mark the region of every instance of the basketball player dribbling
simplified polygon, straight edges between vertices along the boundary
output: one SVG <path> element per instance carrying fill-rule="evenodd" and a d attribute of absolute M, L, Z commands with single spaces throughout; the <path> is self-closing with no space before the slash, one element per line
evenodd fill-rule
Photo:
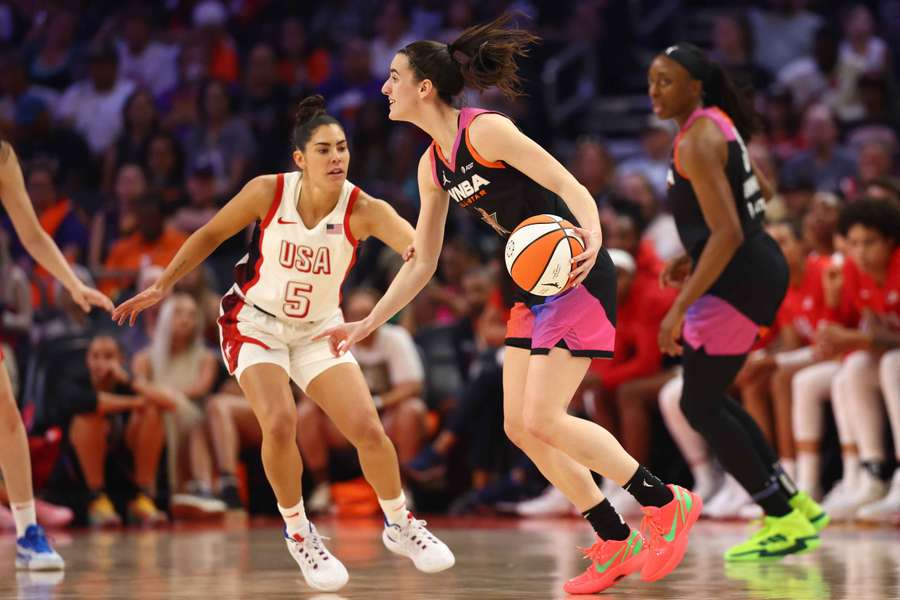
<path fill-rule="evenodd" d="M 374 236 L 401 253 L 413 242 L 413 228 L 386 203 L 369 196 L 347 180 L 349 153 L 345 134 L 339 123 L 325 112 L 322 96 L 312 96 L 301 101 L 292 138 L 295 147 L 293 157 L 300 171 L 255 177 L 205 225 L 186 241 L 155 285 L 117 307 L 112 315 L 120 324 L 161 300 L 177 281 L 198 266 L 219 244 L 255 221 L 256 226 L 248 254 L 235 266 L 235 284 L 222 300 L 219 322 L 222 353 L 230 373 L 236 377 L 262 428 L 262 462 L 285 523 L 284 537 L 308 584 L 317 590 L 334 591 L 346 584 L 349 576 L 344 566 L 326 549 L 319 534 L 306 515 L 301 494 L 302 463 L 295 439 L 296 409 L 289 383 L 292 379 L 332 420 L 343 435 L 356 447 L 364 475 L 376 492 L 386 520 L 382 538 L 390 551 L 410 558 L 419 570 L 431 573 L 451 568 L 456 560 L 450 550 L 407 510 L 401 484 L 396 451 L 385 433 L 360 368 L 350 354 L 334 358 L 326 341 L 312 341 L 314 334 L 343 321 L 340 306 L 341 286 L 354 261 L 358 241 Z"/>
<path fill-rule="evenodd" d="M 320 335 L 330 338 L 335 354 L 340 356 L 410 302 L 434 274 L 441 248 L 450 197 L 505 237 L 525 218 L 549 212 L 579 225 L 586 250 L 573 261 L 572 288 L 548 300 L 520 293 L 509 319 L 504 364 L 504 427 L 510 439 L 527 453 L 543 474 L 575 504 L 595 530 L 598 538 L 586 554 L 593 564 L 563 587 L 570 593 L 597 593 L 624 576 L 640 570 L 643 580 L 654 581 L 672 572 L 684 555 L 689 531 L 701 511 L 701 500 L 682 487 L 664 484 L 629 455 L 608 431 L 593 422 L 568 415 L 567 409 L 593 358 L 612 356 L 614 340 L 616 273 L 607 252 L 602 249 L 598 209 L 592 197 L 558 161 L 523 133 L 504 115 L 474 108 L 455 109 L 452 102 L 466 88 L 498 87 L 508 98 L 518 95 L 517 59 L 536 38 L 524 30 L 505 28 L 510 19 L 506 14 L 495 21 L 467 29 L 451 44 L 418 40 L 399 51 L 391 62 L 390 74 L 381 91 L 388 97 L 390 120 L 411 122 L 434 138 L 417 166 L 421 208 L 414 242 L 406 262 L 379 303 L 365 320 L 335 326 Z M 627 488 L 643 507 L 644 517 L 641 532 L 630 530 L 592 479 L 592 470 Z"/>
<path fill-rule="evenodd" d="M 30 454 L 25 429 L 20 416 L 6 369 L 0 365 L 0 458 L 0 465 L 15 523 L 17 540 L 15 564 L 17 568 L 29 570 L 58 570 L 64 568 L 64 561 L 51 547 L 36 519 L 32 482 Z M 27 192 L 18 158 L 8 142 L 0 140 L 0 198 L 24 247 L 32 257 L 63 285 L 78 305 L 87 313 L 93 305 L 111 311 L 114 305 L 105 295 L 84 285 L 77 277 L 53 240 L 44 230 L 38 220 Z M 0 350 L 0 363 L 4 356 Z"/>
<path fill-rule="evenodd" d="M 746 98 L 736 88 L 721 66 L 690 43 L 670 47 L 654 59 L 648 73 L 649 94 L 656 116 L 679 123 L 669 178 L 668 198 L 686 255 L 671 262 L 662 275 L 663 283 L 681 288 L 678 298 L 660 325 L 659 344 L 664 353 L 682 355 L 683 381 L 681 408 L 690 423 L 706 440 L 724 466 L 766 512 L 762 527 L 747 541 L 726 551 L 728 561 L 769 560 L 814 549 L 822 543 L 817 532 L 826 526 L 829 518 L 808 495 L 799 491 L 778 463 L 778 458 L 749 413 L 726 394 L 756 340 L 761 326 L 771 325 L 788 287 L 788 268 L 778 245 L 762 228 L 766 198 L 772 190 L 751 163 L 745 144 L 754 131 L 754 115 Z"/>

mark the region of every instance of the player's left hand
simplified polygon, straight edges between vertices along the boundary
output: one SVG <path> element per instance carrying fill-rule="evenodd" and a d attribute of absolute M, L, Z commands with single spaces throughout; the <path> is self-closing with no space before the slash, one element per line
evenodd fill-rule
<path fill-rule="evenodd" d="M 660 350 L 664 353 L 673 356 L 681 355 L 683 350 L 682 346 L 677 341 L 681 334 L 684 318 L 684 312 L 677 308 L 677 306 L 673 306 L 667 313 L 661 323 L 658 336 L 658 342 Z"/>
<path fill-rule="evenodd" d="M 413 244 L 410 244 L 402 254 L 402 258 L 405 263 L 412 259 L 415 255 L 415 248 Z"/>
<path fill-rule="evenodd" d="M 598 253 L 601 247 L 602 238 L 599 231 L 593 231 L 577 227 L 572 228 L 579 234 L 585 246 L 584 251 L 578 255 L 572 258 L 571 263 L 574 267 L 569 276 L 570 284 L 571 288 L 577 287 L 585 278 L 593 267 L 596 262 Z"/>
<path fill-rule="evenodd" d="M 364 339 L 370 335 L 371 331 L 365 321 L 355 321 L 341 324 L 334 326 L 311 338 L 312 342 L 328 338 L 328 340 L 331 352 L 335 357 L 339 357 L 343 355 L 356 343 Z"/>
<path fill-rule="evenodd" d="M 68 291 L 74 301 L 85 313 L 90 312 L 92 306 L 99 307 L 111 313 L 114 307 L 112 300 L 100 292 L 81 283 L 79 283 L 78 287 Z"/>

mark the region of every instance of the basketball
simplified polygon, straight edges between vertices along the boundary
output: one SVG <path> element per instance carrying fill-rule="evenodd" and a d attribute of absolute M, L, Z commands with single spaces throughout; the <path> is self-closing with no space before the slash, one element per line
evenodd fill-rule
<path fill-rule="evenodd" d="M 578 255 L 584 250 L 584 246 L 572 223 L 556 215 L 544 214 L 528 218 L 520 223 L 511 234 L 506 244 L 505 255 L 506 266 L 514 282 L 522 289 L 532 294 L 542 296 L 552 296 L 568 289 L 572 258 Z"/>

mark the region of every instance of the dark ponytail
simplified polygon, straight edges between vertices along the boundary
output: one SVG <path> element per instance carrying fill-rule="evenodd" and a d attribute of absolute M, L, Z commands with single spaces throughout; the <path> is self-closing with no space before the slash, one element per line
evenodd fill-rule
<path fill-rule="evenodd" d="M 529 45 L 539 41 L 538 37 L 525 30 L 506 27 L 518 13 L 505 13 L 493 21 L 468 28 L 455 40 L 449 44 L 431 41 L 418 41 L 410 44 L 399 51 L 407 57 L 417 80 L 431 80 L 440 98 L 449 105 L 466 87 L 481 90 L 496 86 L 506 98 L 512 99 L 521 95 L 521 79 L 517 72 L 517 58 L 527 56 Z"/>
<path fill-rule="evenodd" d="M 759 129 L 759 119 L 753 107 L 749 94 L 739 90 L 732 79 L 725 71 L 721 64 L 716 61 L 709 61 L 710 69 L 706 80 L 702 82 L 704 90 L 703 101 L 704 106 L 717 106 L 730 117 L 735 127 L 745 142 L 749 142 L 751 138 Z"/>
<path fill-rule="evenodd" d="M 340 123 L 326 112 L 324 97 L 319 95 L 305 97 L 299 104 L 295 117 L 295 122 L 292 134 L 292 141 L 296 149 L 302 152 L 309 140 L 317 129 L 323 125 L 336 124 L 340 126 Z"/>
<path fill-rule="evenodd" d="M 739 90 L 720 63 L 709 58 L 703 50 L 690 43 L 680 43 L 667 49 L 661 54 L 679 63 L 690 75 L 702 83 L 702 105 L 707 106 L 716 106 L 728 115 L 744 141 L 748 143 L 752 136 L 759 128 L 759 119 L 753 107 L 749 91 Z"/>

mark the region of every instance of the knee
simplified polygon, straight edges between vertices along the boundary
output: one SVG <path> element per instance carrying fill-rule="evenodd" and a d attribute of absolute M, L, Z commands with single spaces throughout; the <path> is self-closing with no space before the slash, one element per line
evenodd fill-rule
<path fill-rule="evenodd" d="M 553 433 L 557 422 L 556 415 L 548 413 L 548 411 L 538 408 L 537 402 L 526 403 L 526 409 L 523 416 L 524 427 L 526 435 L 549 444 L 554 437 Z"/>
<path fill-rule="evenodd" d="M 378 448 L 389 442 L 386 436 L 383 425 L 376 415 L 372 417 L 363 419 L 353 427 L 351 443 L 359 450 Z"/>
<path fill-rule="evenodd" d="M 396 418 L 408 423 L 418 421 L 424 419 L 426 412 L 424 404 L 417 398 L 412 398 L 398 404 L 393 410 Z"/>
<path fill-rule="evenodd" d="M 296 431 L 296 411 L 284 409 L 286 410 L 276 410 L 266 415 L 263 423 L 261 423 L 263 435 L 263 439 L 271 443 L 275 443 L 279 445 L 287 445 L 295 443 Z"/>
<path fill-rule="evenodd" d="M 521 418 L 515 418 L 507 415 L 504 419 L 504 431 L 509 440 L 516 446 L 524 450 L 527 436 L 524 424 Z"/>

